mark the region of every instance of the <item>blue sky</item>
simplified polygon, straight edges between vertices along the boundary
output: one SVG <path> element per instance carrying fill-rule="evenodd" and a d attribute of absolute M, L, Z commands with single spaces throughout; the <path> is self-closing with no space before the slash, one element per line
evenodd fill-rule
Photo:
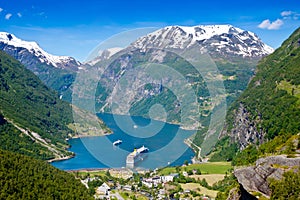
<path fill-rule="evenodd" d="M 119 1 L 115 0 L 87 0 L 83 1 L 69 0 L 0 0 L 0 31 L 6 31 L 14 34 L 22 39 L 38 42 L 40 46 L 50 53 L 58 55 L 71 55 L 82 62 L 94 48 L 102 41 L 117 33 L 135 28 L 152 27 L 163 27 L 169 25 L 187 25 L 212 24 L 231 24 L 237 27 L 254 32 L 265 42 L 276 49 L 294 30 L 300 26 L 300 4 L 299 0 L 268 0 L 252 1 L 248 0 L 238 1 L 228 1 L 214 0 L 208 1 L 186 0 L 182 1 L 172 0 L 165 1 L 161 0 L 153 0 L 149 1 L 143 0 Z"/>

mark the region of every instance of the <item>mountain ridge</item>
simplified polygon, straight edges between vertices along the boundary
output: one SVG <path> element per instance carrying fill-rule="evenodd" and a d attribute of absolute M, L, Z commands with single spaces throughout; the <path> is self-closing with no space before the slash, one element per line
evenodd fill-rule
<path fill-rule="evenodd" d="M 22 63 L 26 68 L 30 70 L 42 80 L 46 85 L 55 90 L 56 90 L 63 99 L 71 102 L 72 97 L 71 96 L 72 89 L 71 88 L 76 76 L 76 72 L 77 72 L 81 64 L 72 57 L 64 56 L 55 56 L 48 53 L 44 50 L 35 42 L 29 42 L 18 38 L 14 35 L 10 33 L 4 32 L 0 32 L 0 50 L 4 51 Z"/>
<path fill-rule="evenodd" d="M 164 28 L 158 30 L 145 36 L 140 38 L 131 45 L 135 47 L 143 50 L 152 46 L 163 48 L 177 48 L 181 49 L 188 48 L 192 46 L 197 43 L 202 47 L 207 49 L 212 50 L 209 46 L 215 48 L 215 52 L 219 53 L 230 47 L 238 48 L 230 51 L 238 56 L 240 55 L 244 57 L 259 57 L 267 55 L 275 51 L 271 47 L 265 44 L 259 39 L 257 35 L 249 31 L 246 31 L 231 25 L 199 25 L 197 26 L 168 26 Z M 150 40 L 153 44 L 148 44 Z"/>
<path fill-rule="evenodd" d="M 15 36 L 14 34 L 6 32 L 0 32 L 0 45 L 2 42 L 1 46 L 5 45 L 12 46 L 18 48 L 23 48 L 27 50 L 31 53 L 33 54 L 43 63 L 54 66 L 54 67 L 63 68 L 68 65 L 70 65 L 67 63 L 72 63 L 75 65 L 79 66 L 81 63 L 77 61 L 73 58 L 69 56 L 56 56 L 49 53 L 42 49 L 38 44 L 38 43 L 32 41 L 28 41 L 22 40 Z"/>

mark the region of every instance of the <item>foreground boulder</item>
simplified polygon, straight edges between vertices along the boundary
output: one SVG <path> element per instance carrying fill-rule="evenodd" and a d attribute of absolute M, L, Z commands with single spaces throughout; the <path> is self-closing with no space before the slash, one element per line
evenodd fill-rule
<path fill-rule="evenodd" d="M 293 158 L 289 158 L 284 155 L 272 156 L 264 158 L 257 159 L 255 166 L 252 166 L 243 168 L 235 169 L 234 174 L 241 185 L 249 192 L 258 192 L 262 194 L 267 197 L 271 197 L 271 190 L 269 187 L 268 179 L 273 178 L 278 180 L 283 177 L 283 173 L 292 169 L 296 167 L 300 166 L 300 157 Z"/>

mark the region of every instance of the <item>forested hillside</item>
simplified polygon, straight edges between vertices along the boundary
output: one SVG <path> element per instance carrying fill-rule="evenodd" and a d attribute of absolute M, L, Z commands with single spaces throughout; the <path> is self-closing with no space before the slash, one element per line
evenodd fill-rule
<path fill-rule="evenodd" d="M 36 160 L 30 157 L 6 151 L 0 150 L 0 199 L 10 199 L 14 200 L 21 199 L 63 199 L 67 200 L 74 199 L 93 199 L 84 185 L 71 174 L 58 170 L 44 161 Z"/>
<path fill-rule="evenodd" d="M 0 149 L 2 149 L 20 153 L 26 155 L 36 158 L 43 159 L 49 159 L 54 158 L 53 152 L 49 152 L 47 148 L 38 143 L 37 143 L 27 135 L 24 134 L 10 123 L 4 119 L 0 112 Z"/>
<path fill-rule="evenodd" d="M 45 159 L 53 158 L 59 154 L 54 151 L 61 152 L 66 155 L 65 149 L 67 145 L 65 140 L 69 135 L 74 135 L 73 131 L 66 126 L 72 123 L 72 109 L 69 104 L 60 100 L 55 92 L 51 90 L 42 83 L 37 76 L 27 69 L 20 63 L 5 53 L 0 50 L 0 116 L 1 120 L 0 131 L 0 148 L 21 153 L 35 157 Z M 47 148 L 46 145 L 50 146 L 55 143 L 56 147 Z M 51 150 L 51 148 L 56 148 L 56 150 Z"/>
<path fill-rule="evenodd" d="M 257 66 L 257 73 L 245 91 L 241 96 L 238 102 L 243 104 L 250 113 L 254 120 L 257 116 L 261 116 L 262 119 L 260 123 L 266 135 L 267 139 L 271 139 L 281 134 L 296 134 L 300 132 L 300 29 L 298 29 L 284 42 L 280 48 L 279 48 L 272 54 L 263 59 Z"/>
<path fill-rule="evenodd" d="M 270 153 L 285 154 L 295 152 L 299 147 L 297 142 L 300 137 L 296 135 L 300 132 L 300 29 L 297 29 L 275 52 L 261 60 L 257 67 L 257 72 L 245 91 L 229 110 L 227 118 L 227 136 L 220 141 L 215 150 L 212 160 L 230 160 L 234 157 L 234 164 L 238 165 L 252 163 L 259 157 Z M 235 156 L 236 151 L 246 148 L 247 148 Z"/>
<path fill-rule="evenodd" d="M 53 141 L 65 138 L 68 134 L 72 132 L 66 125 L 72 122 L 72 110 L 69 104 L 59 100 L 58 95 L 45 86 L 33 73 L 28 70 L 20 63 L 3 52 L 0 52 L 0 109 L 2 114 L 7 118 L 13 121 L 23 127 L 26 127 Z"/>
<path fill-rule="evenodd" d="M 245 189 L 260 199 L 299 199 L 299 183 L 300 179 L 298 166 L 300 149 L 300 27 L 272 54 L 266 57 L 259 62 L 256 73 L 245 91 L 229 110 L 227 118 L 227 134 L 223 136 L 216 146 L 211 156 L 211 161 L 222 160 L 232 160 L 232 164 L 239 167 L 235 168 L 234 173 L 238 187 L 229 184 L 226 192 L 219 193 L 217 199 L 232 199 L 239 195 L 239 199 L 243 199 L 243 194 L 240 192 Z"/>

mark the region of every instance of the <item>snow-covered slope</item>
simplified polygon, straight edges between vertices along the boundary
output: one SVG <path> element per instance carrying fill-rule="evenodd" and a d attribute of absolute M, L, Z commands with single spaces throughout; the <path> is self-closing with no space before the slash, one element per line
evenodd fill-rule
<path fill-rule="evenodd" d="M 72 66 L 72 68 L 73 68 L 80 65 L 80 63 L 73 58 L 72 57 L 64 56 L 58 56 L 52 55 L 48 53 L 41 48 L 39 46 L 36 42 L 32 42 L 24 41 L 18 38 L 14 35 L 10 33 L 4 32 L 0 32 L 0 45 L 1 49 L 5 51 L 8 47 L 10 50 L 19 48 L 20 49 L 21 49 L 20 53 L 24 53 L 24 50 L 26 50 L 31 54 L 37 58 L 41 63 L 45 63 L 45 64 L 60 68 L 64 68 Z"/>
<path fill-rule="evenodd" d="M 97 54 L 99 55 L 97 56 L 91 60 L 90 60 L 85 64 L 94 65 L 99 62 L 103 60 L 109 59 L 110 57 L 119 52 L 124 49 L 120 47 L 113 47 L 115 48 L 111 48 L 103 50 L 99 50 Z"/>
<path fill-rule="evenodd" d="M 274 51 L 271 47 L 265 44 L 260 40 L 258 36 L 251 32 L 243 30 L 239 28 L 234 27 L 231 25 L 201 25 L 197 26 L 190 27 L 184 26 L 169 26 L 158 30 L 143 37 L 142 37 L 133 43 L 132 46 L 143 50 L 154 47 L 157 48 L 168 48 L 181 49 L 188 48 L 198 43 L 203 49 L 207 49 L 211 53 L 216 53 L 224 55 L 228 55 L 229 54 L 237 56 L 248 57 L 261 57 L 269 54 Z"/>

